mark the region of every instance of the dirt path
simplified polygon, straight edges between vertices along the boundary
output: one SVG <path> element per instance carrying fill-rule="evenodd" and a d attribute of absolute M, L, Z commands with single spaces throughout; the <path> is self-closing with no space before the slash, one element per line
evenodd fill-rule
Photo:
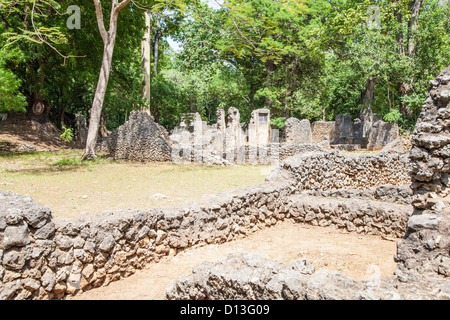
<path fill-rule="evenodd" d="M 368 270 L 374 270 L 374 265 L 379 267 L 382 279 L 393 274 L 396 264 L 393 259 L 396 249 L 396 243 L 392 241 L 386 241 L 377 236 L 360 235 L 353 233 L 345 233 L 336 229 L 308 226 L 285 221 L 273 227 L 258 231 L 246 238 L 218 245 L 210 245 L 186 250 L 173 257 L 166 257 L 158 263 L 150 265 L 127 278 L 112 283 L 104 287 L 96 288 L 67 299 L 83 300 L 112 299 L 165 299 L 165 289 L 179 277 L 189 274 L 193 268 L 205 261 L 214 261 L 224 259 L 229 253 L 250 252 L 258 252 L 269 258 L 284 263 L 289 263 L 298 258 L 305 258 L 318 269 L 323 268 L 341 271 L 347 276 L 354 279 L 365 279 L 374 274 Z"/>

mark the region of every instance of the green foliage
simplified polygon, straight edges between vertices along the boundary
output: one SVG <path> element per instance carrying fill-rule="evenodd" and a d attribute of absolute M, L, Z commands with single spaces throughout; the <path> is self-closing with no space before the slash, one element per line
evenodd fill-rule
<path fill-rule="evenodd" d="M 73 141 L 74 133 L 72 128 L 68 128 L 64 125 L 62 125 L 62 128 L 63 132 L 60 136 L 61 139 L 65 142 L 69 142 Z"/>
<path fill-rule="evenodd" d="M 0 112 L 9 112 L 13 111 L 20 112 L 18 111 L 24 112 L 26 104 L 25 98 L 19 91 L 21 83 L 20 79 L 13 73 L 5 67 L 5 60 L 1 58 L 2 53 L 0 50 Z"/>
<path fill-rule="evenodd" d="M 313 120 L 333 120 L 339 113 L 357 116 L 362 108 L 369 108 L 387 121 L 398 123 L 403 131 L 413 128 L 428 90 L 429 83 L 450 61 L 450 8 L 448 0 L 427 0 L 422 3 L 417 28 L 412 28 L 410 1 L 366 0 L 299 0 L 295 1 L 249 0 L 224 0 L 217 11 L 198 0 L 191 1 L 143 0 L 129 3 L 119 15 L 118 30 L 111 72 L 103 108 L 108 129 L 114 129 L 126 120 L 131 110 L 141 109 L 147 102 L 142 99 L 143 75 L 140 52 L 145 27 L 144 8 L 161 22 L 160 30 L 164 35 L 160 42 L 157 73 L 152 74 L 150 110 L 157 121 L 169 129 L 178 125 L 182 112 L 199 112 L 205 121 L 216 122 L 216 109 L 234 107 L 240 111 L 242 122 L 248 122 L 252 110 L 265 107 L 271 110 L 273 126 L 282 127 L 285 118 L 293 116 Z M 92 0 L 81 0 L 76 3 L 82 14 L 81 30 L 68 30 L 66 24 L 68 3 L 60 0 L 3 0 L 0 4 L 0 112 L 25 111 L 38 97 L 51 106 L 50 119 L 60 126 L 64 114 L 80 113 L 88 117 L 97 83 L 103 51 Z M 173 52 L 164 38 L 170 35 L 181 44 L 181 51 Z M 374 100 L 363 97 L 369 80 L 374 82 Z M 111 1 L 102 1 L 105 23 L 108 24 Z M 379 9 L 379 25 L 367 23 L 374 17 L 373 5 Z"/>
<path fill-rule="evenodd" d="M 399 122 L 401 118 L 401 114 L 400 114 L 399 110 L 395 109 L 391 111 L 383 116 L 384 121 L 392 123 L 397 123 Z"/>
<path fill-rule="evenodd" d="M 64 158 L 55 162 L 53 165 L 56 166 L 60 167 L 65 166 L 84 166 L 89 164 L 85 161 L 82 161 L 78 158 Z"/>
<path fill-rule="evenodd" d="M 11 64 L 16 64 L 23 60 L 23 56 L 19 50 L 7 50 L 1 49 L 0 52 L 0 112 L 20 111 L 24 112 L 26 103 L 25 98 L 20 92 L 21 82 L 20 78 L 7 68 L 8 61 Z M 8 39 L 4 33 L 5 28 L 3 23 L 0 22 L 0 45 Z"/>
<path fill-rule="evenodd" d="M 271 118 L 270 123 L 271 126 L 274 126 L 280 129 L 284 127 L 285 126 L 286 118 L 287 117 L 278 117 L 274 118 Z"/>

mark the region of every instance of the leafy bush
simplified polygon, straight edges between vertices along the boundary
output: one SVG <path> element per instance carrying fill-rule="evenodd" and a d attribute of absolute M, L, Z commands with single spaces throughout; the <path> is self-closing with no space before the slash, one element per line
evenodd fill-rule
<path fill-rule="evenodd" d="M 393 109 L 393 110 L 383 116 L 384 121 L 392 123 L 397 123 L 400 121 L 401 117 L 401 113 L 397 109 Z"/>
<path fill-rule="evenodd" d="M 62 126 L 63 132 L 60 136 L 60 137 L 63 141 L 67 143 L 73 141 L 74 135 L 73 130 L 72 128 L 68 128 L 64 125 Z"/>
<path fill-rule="evenodd" d="M 284 117 L 276 117 L 278 118 L 273 118 L 270 120 L 270 124 L 271 126 L 275 126 L 280 129 L 284 127 L 285 126 L 286 118 Z"/>

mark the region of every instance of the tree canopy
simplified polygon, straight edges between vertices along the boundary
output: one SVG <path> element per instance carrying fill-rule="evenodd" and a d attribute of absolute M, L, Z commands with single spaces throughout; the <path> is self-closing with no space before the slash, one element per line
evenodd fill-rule
<path fill-rule="evenodd" d="M 293 116 L 315 120 L 332 120 L 339 113 L 355 116 L 367 109 L 380 115 L 387 121 L 398 123 L 403 130 L 412 130 L 427 92 L 429 83 L 450 62 L 450 6 L 448 0 L 245 0 L 217 1 L 218 10 L 199 0 L 155 1 L 135 1 L 129 3 L 120 14 L 110 77 L 104 101 L 103 115 L 110 130 L 125 122 L 129 113 L 149 104 L 150 111 L 157 121 L 169 129 L 177 125 L 183 112 L 199 112 L 205 121 L 215 122 L 217 108 L 237 107 L 243 120 L 248 122 L 252 110 L 263 107 L 271 109 L 274 125 L 283 126 L 283 119 Z M 96 20 L 95 8 L 92 0 L 81 0 L 76 3 L 81 13 L 81 29 L 68 29 L 67 24 L 69 3 L 58 0 L 1 0 L 0 9 L 0 112 L 29 112 L 36 101 L 43 101 L 46 111 L 44 115 L 61 128 L 68 116 L 79 113 L 89 117 L 102 59 L 103 45 Z M 146 32 L 145 11 L 151 16 L 152 65 L 150 101 L 143 100 L 144 73 L 141 61 L 141 44 Z M 102 0 L 106 24 L 111 2 Z M 169 37 L 181 45 L 176 52 L 167 41 Z"/>

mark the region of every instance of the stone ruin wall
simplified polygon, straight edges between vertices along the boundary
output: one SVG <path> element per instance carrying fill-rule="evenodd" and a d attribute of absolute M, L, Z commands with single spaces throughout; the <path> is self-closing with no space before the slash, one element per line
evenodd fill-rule
<path fill-rule="evenodd" d="M 335 128 L 335 121 L 316 121 L 311 124 L 312 137 L 312 141 L 315 143 L 319 143 L 323 141 L 324 140 L 324 136 L 328 136 L 329 140 L 329 141 L 333 141 L 336 139 Z"/>
<path fill-rule="evenodd" d="M 169 136 L 165 128 L 153 121 L 153 119 L 148 113 L 141 111 L 131 111 L 129 120 L 115 130 L 105 138 L 99 140 L 96 147 L 97 151 L 104 152 L 110 154 L 114 160 L 154 161 L 171 161 L 171 147 L 169 141 Z"/>
<path fill-rule="evenodd" d="M 182 115 L 181 124 L 173 129 L 171 136 L 161 125 L 153 121 L 153 117 L 142 111 L 131 111 L 129 120 L 105 137 L 100 139 L 97 144 L 97 151 L 106 153 L 116 160 L 191 162 L 223 165 L 244 164 L 270 164 L 277 165 L 279 161 L 296 154 L 304 153 L 308 151 L 323 151 L 330 148 L 352 150 L 368 146 L 372 149 L 379 150 L 398 136 L 398 129 L 389 131 L 391 125 L 378 120 L 366 130 L 369 138 L 356 137 L 367 122 L 353 124 L 350 116 L 337 115 L 335 122 L 331 121 L 319 121 L 312 124 L 306 119 L 301 120 L 294 118 L 287 119 L 283 130 L 271 129 L 270 124 L 270 111 L 266 109 L 253 110 L 249 125 L 244 130 L 244 124 L 240 123 L 240 115 L 238 109 L 230 107 L 226 118 L 224 109 L 217 109 L 217 123 L 211 126 L 201 119 L 199 113 L 191 113 Z M 82 117 L 77 117 L 76 122 L 77 141 L 82 142 L 87 130 Z"/>
<path fill-rule="evenodd" d="M 340 150 L 347 150 L 349 151 L 362 149 L 373 150 L 380 150 L 388 144 L 400 138 L 398 125 L 393 123 L 386 123 L 376 114 L 363 114 L 353 122 L 351 115 L 336 115 L 334 135 L 335 137 L 331 142 L 332 148 Z"/>
<path fill-rule="evenodd" d="M 267 179 L 264 184 L 216 195 L 196 205 L 173 208 L 160 208 L 145 210 L 108 211 L 91 217 L 66 220 L 54 220 L 49 208 L 36 204 L 29 196 L 23 196 L 7 191 L 0 191 L 0 299 L 56 299 L 95 287 L 106 285 L 112 281 L 129 276 L 149 263 L 154 263 L 164 256 L 192 246 L 223 242 L 242 237 L 263 227 L 270 226 L 287 219 L 297 222 L 323 226 L 330 226 L 364 234 L 379 234 L 391 237 L 397 237 L 403 234 L 411 207 L 399 204 L 380 205 L 375 201 L 362 202 L 355 199 L 329 199 L 299 194 L 303 191 L 318 189 L 297 179 L 295 170 L 291 172 L 285 168 L 298 168 L 288 161 L 289 165 Z M 378 188 L 380 192 L 387 195 L 380 183 L 395 183 L 399 180 L 389 181 L 382 172 L 393 170 L 399 165 L 399 158 L 393 158 L 370 175 L 380 174 L 380 179 L 368 180 L 366 186 Z M 349 167 L 360 162 L 352 160 L 342 164 L 349 180 L 356 169 Z M 359 184 L 345 184 L 350 188 Z M 364 159 L 362 163 L 375 160 Z M 329 175 L 328 180 L 337 180 Z M 303 163 L 305 159 L 301 158 L 297 161 Z M 328 161 L 336 161 L 331 156 Z"/>
<path fill-rule="evenodd" d="M 295 299 L 306 300 L 329 299 L 411 299 L 415 300 L 430 299 L 450 300 L 450 191 L 448 187 L 450 132 L 450 67 L 442 72 L 431 84 L 429 95 L 424 104 L 412 138 L 412 149 L 409 155 L 411 162 L 412 191 L 414 196 L 408 200 L 414 207 L 407 222 L 403 239 L 397 242 L 397 251 L 393 259 L 398 263 L 393 276 L 386 279 L 373 277 L 365 281 L 355 281 L 336 271 L 321 270 L 317 271 L 306 260 L 300 259 L 286 266 L 264 258 L 258 254 L 231 255 L 223 261 L 206 262 L 194 269 L 193 273 L 179 279 L 166 292 L 167 299 L 244 299 L 248 297 L 255 299 Z M 315 194 L 358 194 L 358 192 L 340 191 L 317 191 L 308 192 Z"/>
<path fill-rule="evenodd" d="M 244 130 L 244 124 L 240 123 L 240 114 L 236 108 L 230 107 L 226 118 L 224 109 L 217 109 L 217 123 L 213 125 L 208 125 L 203 121 L 198 113 L 185 114 L 190 120 L 186 121 L 184 115 L 179 126 L 175 128 L 170 136 L 173 150 L 172 161 L 177 162 L 191 162 L 227 165 L 240 164 L 278 164 L 279 160 L 283 160 L 295 154 L 300 154 L 310 151 L 316 151 L 320 152 L 330 148 L 334 149 L 351 151 L 363 148 L 370 150 L 381 150 L 391 143 L 399 140 L 398 128 L 396 124 L 385 123 L 376 115 L 365 116 L 362 120 L 357 119 L 354 124 L 351 116 L 338 115 L 335 121 L 319 121 L 311 123 L 306 119 L 288 118 L 281 130 L 270 128 L 270 111 L 266 109 L 253 110 L 248 126 Z"/>
<path fill-rule="evenodd" d="M 450 162 L 450 66 L 430 83 L 431 87 L 428 97 L 424 104 L 411 140 L 412 148 L 410 155 L 412 166 L 412 188 L 414 192 L 414 199 L 412 203 L 414 207 L 414 213 L 408 222 L 405 238 L 398 245 L 398 251 L 395 258 L 401 270 L 440 277 L 450 277 L 450 188 L 449 180 Z"/>
<path fill-rule="evenodd" d="M 302 186 L 303 190 L 322 190 L 345 189 L 367 189 L 373 186 L 386 184 L 399 185 L 410 185 L 409 171 L 410 169 L 408 154 L 392 153 L 381 153 L 374 155 L 364 155 L 346 156 L 336 150 L 331 152 L 313 153 L 304 154 L 289 158 L 280 164 L 280 168 L 291 173 L 296 181 L 296 185 Z"/>

